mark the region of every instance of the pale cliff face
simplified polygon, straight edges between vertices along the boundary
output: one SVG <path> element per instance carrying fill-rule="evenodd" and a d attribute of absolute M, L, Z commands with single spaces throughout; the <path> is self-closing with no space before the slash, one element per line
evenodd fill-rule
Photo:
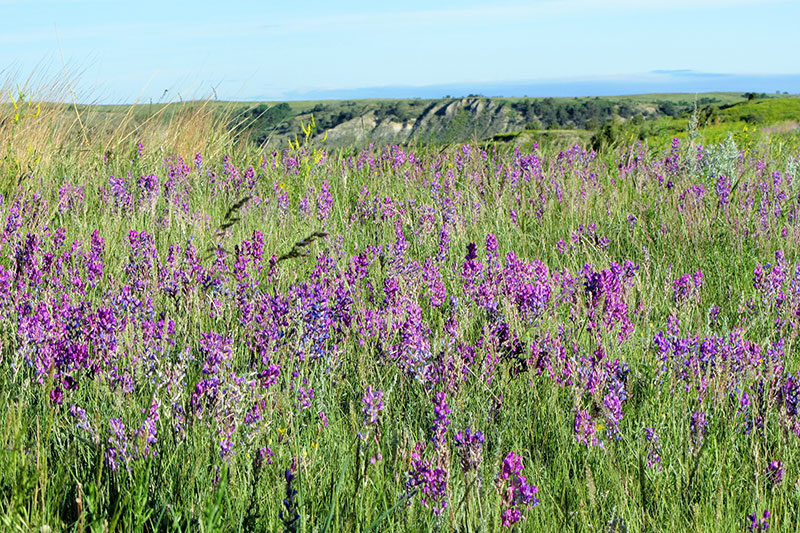
<path fill-rule="evenodd" d="M 468 141 L 475 137 L 480 139 L 496 134 L 521 129 L 524 125 L 524 121 L 506 108 L 487 98 L 463 98 L 434 104 L 422 112 L 418 117 L 401 122 L 394 119 L 379 119 L 371 112 L 342 123 L 329 130 L 325 144 L 335 147 L 373 142 L 380 143 L 405 143 L 413 140 Z M 318 141 L 325 133 L 321 132 Z"/>

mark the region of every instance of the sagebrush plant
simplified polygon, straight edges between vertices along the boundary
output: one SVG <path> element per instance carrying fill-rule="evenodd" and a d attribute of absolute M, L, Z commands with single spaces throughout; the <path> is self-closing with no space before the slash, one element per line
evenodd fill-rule
<path fill-rule="evenodd" d="M 763 143 L 733 157 L 734 139 L 719 148 L 675 141 L 663 152 L 640 144 L 599 154 L 575 146 L 560 152 L 508 150 L 480 144 L 411 149 L 389 146 L 333 153 L 311 143 L 311 132 L 287 149 L 251 146 L 202 105 L 164 121 L 97 125 L 69 109 L 39 102 L 23 89 L 30 114 L 20 128 L 1 121 L 4 180 L 1 227 L 0 286 L 0 522 L 6 530 L 232 531 L 607 530 L 611 531 L 793 529 L 799 520 L 800 378 L 795 340 L 800 329 L 800 268 L 796 139 Z"/>

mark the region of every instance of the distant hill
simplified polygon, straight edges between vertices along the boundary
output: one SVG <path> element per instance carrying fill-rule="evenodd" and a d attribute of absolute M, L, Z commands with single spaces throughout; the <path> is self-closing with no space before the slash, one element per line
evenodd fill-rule
<path fill-rule="evenodd" d="M 526 131 L 578 130 L 595 131 L 612 119 L 636 123 L 687 116 L 694 107 L 722 110 L 746 101 L 748 95 L 740 93 L 709 93 L 700 95 L 680 94 L 660 94 L 605 97 L 559 98 L 491 98 L 475 95 L 459 98 L 382 100 L 378 99 L 360 100 L 239 104 L 232 122 L 240 132 L 262 145 L 280 146 L 296 136 L 302 136 L 302 125 L 311 123 L 312 119 L 316 125 L 315 138 L 331 147 L 362 146 L 372 143 L 394 144 L 467 142 Z M 759 94 L 766 102 L 800 101 L 787 97 L 770 97 Z M 771 120 L 771 114 L 764 120 Z"/>
<path fill-rule="evenodd" d="M 236 137 L 246 137 L 268 150 L 283 150 L 292 141 L 306 137 L 303 128 L 314 122 L 313 140 L 331 149 L 367 146 L 371 143 L 408 145 L 421 144 L 445 144 L 484 141 L 521 145 L 538 144 L 561 146 L 577 143 L 595 147 L 633 142 L 637 139 L 656 145 L 670 142 L 673 137 L 686 138 L 690 116 L 695 110 L 706 142 L 715 142 L 746 128 L 749 136 L 756 132 L 785 135 L 799 133 L 800 96 L 778 94 L 726 92 L 694 94 L 644 94 L 602 97 L 526 98 L 504 98 L 473 95 L 457 98 L 421 99 L 383 99 L 263 102 L 190 101 L 168 104 L 121 106 L 61 105 L 65 120 L 73 120 L 76 110 L 87 130 L 129 131 L 125 138 L 135 138 L 139 129 L 156 128 L 160 123 L 180 121 L 185 124 L 187 134 L 201 134 L 203 120 L 224 120 Z M 197 124 L 192 117 L 205 117 Z"/>
<path fill-rule="evenodd" d="M 622 94 L 644 94 L 683 93 L 687 94 L 747 90 L 773 94 L 777 91 L 800 92 L 800 74 L 743 74 L 695 71 L 687 69 L 657 70 L 646 73 L 625 75 L 576 78 L 476 82 L 440 84 L 417 86 L 385 86 L 353 88 L 319 89 L 300 92 L 292 92 L 285 95 L 285 100 L 348 100 L 372 98 L 395 99 L 407 99 L 414 98 L 437 99 L 450 95 L 456 97 L 466 96 L 471 93 L 494 97 L 585 97 L 589 96 L 612 97 Z"/>

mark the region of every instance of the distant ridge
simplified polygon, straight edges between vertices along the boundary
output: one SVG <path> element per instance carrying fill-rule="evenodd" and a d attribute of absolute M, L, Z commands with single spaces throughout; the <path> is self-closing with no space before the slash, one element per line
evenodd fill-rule
<path fill-rule="evenodd" d="M 672 133 L 685 132 L 689 114 L 697 107 L 702 125 L 741 122 L 762 126 L 776 125 L 793 131 L 800 116 L 800 97 L 744 90 L 740 92 L 689 93 L 656 93 L 602 97 L 497 97 L 473 96 L 430 99 L 351 99 L 239 104 L 239 114 L 234 121 L 258 144 L 270 142 L 278 145 L 304 133 L 303 124 L 315 123 L 318 140 L 325 139 L 326 146 L 341 148 L 366 145 L 370 143 L 391 144 L 428 143 L 443 144 L 481 139 L 513 140 L 524 132 L 551 138 L 569 137 L 572 142 L 584 142 L 602 128 L 631 122 L 632 133 L 646 137 L 649 131 L 670 128 Z"/>
<path fill-rule="evenodd" d="M 529 81 L 459 83 L 418 86 L 389 86 L 331 89 L 318 89 L 300 92 L 296 91 L 286 93 L 280 98 L 257 96 L 251 100 L 279 100 L 284 101 L 386 98 L 390 99 L 460 97 L 471 95 L 480 95 L 490 97 L 575 97 L 665 93 L 743 92 L 750 91 L 773 94 L 777 91 L 793 94 L 800 94 L 800 74 L 788 74 L 772 75 L 709 73 L 686 70 L 656 70 L 646 74 L 615 77 Z"/>

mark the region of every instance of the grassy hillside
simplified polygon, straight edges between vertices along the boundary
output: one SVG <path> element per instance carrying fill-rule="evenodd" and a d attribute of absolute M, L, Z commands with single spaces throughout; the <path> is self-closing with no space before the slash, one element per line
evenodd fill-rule
<path fill-rule="evenodd" d="M 719 114 L 728 122 L 740 121 L 755 124 L 774 124 L 787 121 L 800 121 L 800 98 L 788 98 L 784 97 L 742 102 L 735 105 L 721 107 Z"/>
<path fill-rule="evenodd" d="M 657 142 L 660 137 L 686 132 L 689 116 L 697 106 L 701 125 L 709 127 L 709 139 L 715 141 L 718 135 L 712 131 L 715 127 L 720 134 L 737 129 L 739 122 L 766 127 L 798 119 L 799 98 L 781 95 L 749 100 L 741 93 L 709 93 L 700 95 L 672 94 L 637 95 L 608 98 L 469 98 L 467 114 L 472 113 L 476 102 L 491 102 L 500 107 L 509 119 L 507 129 L 498 133 L 493 139 L 517 142 L 523 139 L 538 137 L 547 142 L 565 139 L 586 139 L 582 131 L 599 131 L 603 125 L 617 118 L 625 123 L 627 136 Z M 301 122 L 308 122 L 313 116 L 321 131 L 329 130 L 355 118 L 368 116 L 387 123 L 408 124 L 420 120 L 429 108 L 443 109 L 448 102 L 464 102 L 458 99 L 444 100 L 376 100 L 287 103 L 295 115 L 268 129 L 268 134 L 257 126 L 250 130 L 260 142 L 295 136 Z M 470 122 L 470 118 L 462 113 L 456 116 L 443 118 L 441 125 L 421 139 L 427 142 L 463 142 L 474 140 L 478 128 L 461 127 L 446 122 Z M 571 130 L 569 134 L 538 134 L 543 130 Z M 267 107 L 254 105 L 248 113 L 266 112 Z M 477 123 L 488 120 L 475 115 Z M 377 132 L 373 141 L 382 142 Z M 525 132 L 525 135 L 506 135 Z"/>
<path fill-rule="evenodd" d="M 148 129 L 156 130 L 191 115 L 225 123 L 227 132 L 235 138 L 246 137 L 257 144 L 283 150 L 291 140 L 304 137 L 303 125 L 314 121 L 319 138 L 330 132 L 330 147 L 365 146 L 371 142 L 396 144 L 469 142 L 490 139 L 502 142 L 519 143 L 536 142 L 564 146 L 570 142 L 589 143 L 607 125 L 616 121 L 621 125 L 615 142 L 627 142 L 633 139 L 646 140 L 659 146 L 673 137 L 686 138 L 689 117 L 697 104 L 699 118 L 708 142 L 716 142 L 731 132 L 739 132 L 745 127 L 785 134 L 793 132 L 792 124 L 800 118 L 800 98 L 782 95 L 748 100 L 740 93 L 709 93 L 696 95 L 680 94 L 635 95 L 598 98 L 498 98 L 382 100 L 282 102 L 249 103 L 214 101 L 125 106 L 48 106 L 48 111 L 91 131 L 102 131 L 111 138 L 110 147 Z M 493 110 L 490 116 L 476 110 L 487 106 Z M 452 113 L 445 113 L 449 106 L 455 106 Z"/>

